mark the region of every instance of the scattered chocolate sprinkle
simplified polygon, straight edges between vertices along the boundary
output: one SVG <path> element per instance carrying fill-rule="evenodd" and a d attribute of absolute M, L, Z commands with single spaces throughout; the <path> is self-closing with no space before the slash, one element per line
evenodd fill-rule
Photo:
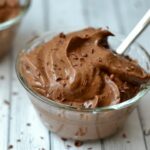
<path fill-rule="evenodd" d="M 76 147 L 79 147 L 83 145 L 83 142 L 79 141 L 75 141 L 74 144 Z"/>
<path fill-rule="evenodd" d="M 25 124 L 28 126 L 31 126 L 31 124 L 29 123 Z"/>
<path fill-rule="evenodd" d="M 128 140 L 127 143 L 131 143 L 132 142 Z"/>
<path fill-rule="evenodd" d="M 9 145 L 8 148 L 9 149 L 13 149 L 13 145 Z"/>
<path fill-rule="evenodd" d="M 124 59 L 125 58 L 129 60 L 132 61 L 132 60 L 128 55 L 124 55 Z"/>
<path fill-rule="evenodd" d="M 84 58 L 82 57 L 81 56 L 80 61 L 84 61 Z"/>
<path fill-rule="evenodd" d="M 66 38 L 66 36 L 62 31 L 59 35 L 60 38 Z"/>
<path fill-rule="evenodd" d="M 62 78 L 61 77 L 57 77 L 56 80 L 57 82 L 62 80 Z"/>
<path fill-rule="evenodd" d="M 67 141 L 67 139 L 65 138 L 60 138 L 64 141 Z"/>
<path fill-rule="evenodd" d="M 64 60 L 61 59 L 60 61 L 64 63 Z"/>
<path fill-rule="evenodd" d="M 124 132 L 122 135 L 123 138 L 127 138 L 127 136 Z"/>
<path fill-rule="evenodd" d="M 91 53 L 93 54 L 94 53 L 94 49 L 92 49 Z"/>
<path fill-rule="evenodd" d="M 85 34 L 85 38 L 88 38 L 88 34 Z"/>
<path fill-rule="evenodd" d="M 65 145 L 68 147 L 66 148 L 71 148 L 73 146 L 69 145 Z"/>
<path fill-rule="evenodd" d="M 17 142 L 21 142 L 21 140 L 19 139 L 17 139 Z"/>
<path fill-rule="evenodd" d="M 5 104 L 9 106 L 10 104 L 10 102 L 6 100 L 4 100 L 4 104 Z"/>
<path fill-rule="evenodd" d="M 4 78 L 4 76 L 2 74 L 0 77 L 0 80 L 3 80 Z"/>

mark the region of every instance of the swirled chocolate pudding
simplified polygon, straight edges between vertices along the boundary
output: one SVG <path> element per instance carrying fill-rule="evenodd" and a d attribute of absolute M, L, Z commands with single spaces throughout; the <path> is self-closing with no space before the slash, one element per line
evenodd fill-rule
<path fill-rule="evenodd" d="M 109 45 L 107 38 L 114 35 L 109 31 L 101 28 L 97 29 L 93 28 L 88 28 L 83 30 L 67 34 L 61 33 L 52 39 L 48 42 L 41 45 L 28 52 L 23 52 L 20 57 L 21 64 L 20 65 L 20 71 L 23 78 L 26 82 L 29 87 L 34 91 L 54 101 L 75 107 L 80 108 L 93 108 L 112 105 L 125 101 L 135 96 L 139 90 L 142 84 L 146 83 L 150 81 L 150 74 L 146 73 L 142 67 L 140 67 L 136 61 L 131 59 L 131 58 L 119 55 L 114 52 Z"/>

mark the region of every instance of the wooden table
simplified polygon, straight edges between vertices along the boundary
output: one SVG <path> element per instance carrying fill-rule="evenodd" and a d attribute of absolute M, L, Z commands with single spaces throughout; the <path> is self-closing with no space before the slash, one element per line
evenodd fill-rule
<path fill-rule="evenodd" d="M 122 131 L 112 138 L 90 142 L 85 142 L 83 146 L 78 147 L 74 146 L 74 141 L 64 141 L 47 130 L 40 121 L 35 111 L 24 90 L 17 80 L 14 68 L 16 53 L 26 45 L 27 41 L 37 34 L 40 34 L 46 31 L 70 28 L 76 29 L 88 26 L 94 26 L 101 27 L 109 26 L 110 29 L 126 35 L 143 15 L 150 6 L 150 0 L 104 0 L 106 1 L 98 0 L 33 0 L 30 10 L 24 19 L 16 38 L 14 46 L 14 51 L 0 63 L 0 150 L 5 150 L 12 145 L 14 150 L 77 150 L 75 149 L 84 150 L 150 150 L 150 98 L 149 100 L 150 93 L 145 96 L 136 110 L 131 115 Z M 150 50 L 150 28 L 148 28 L 138 40 L 146 48 Z"/>

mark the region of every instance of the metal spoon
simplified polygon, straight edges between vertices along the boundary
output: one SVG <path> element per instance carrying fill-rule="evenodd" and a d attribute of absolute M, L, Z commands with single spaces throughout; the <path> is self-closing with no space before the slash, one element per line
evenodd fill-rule
<path fill-rule="evenodd" d="M 125 39 L 120 45 L 117 49 L 116 51 L 118 54 L 122 54 L 125 53 L 125 52 L 127 49 L 135 40 L 142 32 L 149 24 L 150 26 L 150 8 L 145 14 L 143 17 L 134 28 Z"/>

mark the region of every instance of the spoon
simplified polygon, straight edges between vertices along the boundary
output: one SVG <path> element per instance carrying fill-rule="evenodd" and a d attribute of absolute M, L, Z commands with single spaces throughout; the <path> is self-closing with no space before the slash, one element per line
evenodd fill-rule
<path fill-rule="evenodd" d="M 125 53 L 125 52 L 127 49 L 136 39 L 142 32 L 150 23 L 150 8 L 145 14 L 143 17 L 134 28 L 125 39 L 120 45 L 117 49 L 116 51 L 118 54 L 122 54 Z"/>

